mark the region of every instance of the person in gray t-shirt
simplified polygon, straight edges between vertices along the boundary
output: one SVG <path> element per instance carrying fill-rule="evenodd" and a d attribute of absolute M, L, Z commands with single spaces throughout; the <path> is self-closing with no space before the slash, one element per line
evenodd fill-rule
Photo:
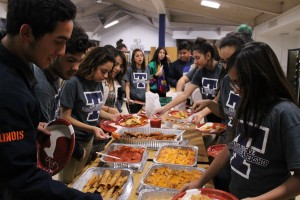
<path fill-rule="evenodd" d="M 139 100 L 137 101 L 145 102 L 145 92 L 150 91 L 149 81 L 150 79 L 150 73 L 149 69 L 145 64 L 145 60 L 143 52 L 139 49 L 135 49 L 132 54 L 132 58 L 131 60 L 132 66 L 128 68 L 127 72 L 123 78 L 126 83 L 125 87 L 125 91 L 127 100 L 127 103 L 126 103 L 129 113 L 135 113 L 139 112 L 142 107 L 142 105 L 138 104 L 134 104 L 130 103 L 130 100 Z"/>
<path fill-rule="evenodd" d="M 100 111 L 103 104 L 103 92 L 102 83 L 108 76 L 108 74 L 112 69 L 115 62 L 115 58 L 107 48 L 103 47 L 96 47 L 89 53 L 80 65 L 78 72 L 74 77 L 66 81 L 62 89 L 61 98 L 61 103 L 62 117 L 70 122 L 74 126 L 76 142 L 86 150 L 86 155 L 83 159 L 79 160 L 76 158 L 72 157 L 66 166 L 59 174 L 59 180 L 69 184 L 81 171 L 85 165 L 91 150 L 94 138 L 101 140 L 107 139 L 108 135 L 103 132 L 98 126 L 100 118 Z"/>
<path fill-rule="evenodd" d="M 195 43 L 193 50 L 193 55 L 195 59 L 195 63 L 199 68 L 194 75 L 191 82 L 188 86 L 183 93 L 179 94 L 175 99 L 166 105 L 160 108 L 156 109 L 155 114 L 161 115 L 169 110 L 175 106 L 185 101 L 193 92 L 196 88 L 200 89 L 203 99 L 212 99 L 216 96 L 217 92 L 218 79 L 221 71 L 222 66 L 221 66 L 214 60 L 214 56 L 215 52 L 213 47 L 206 39 L 198 38 Z"/>
<path fill-rule="evenodd" d="M 245 47 L 238 53 L 235 65 L 235 73 L 229 74 L 233 90 L 239 94 L 241 98 L 239 104 L 233 123 L 232 130 L 234 138 L 227 147 L 223 149 L 210 165 L 206 172 L 201 178 L 182 187 L 179 192 L 188 189 L 201 187 L 224 167 L 230 161 L 231 171 L 230 192 L 239 199 L 290 199 L 300 194 L 300 149 L 299 145 L 300 141 L 300 109 L 293 91 L 285 75 L 273 50 L 267 44 L 260 42 L 252 42 L 245 45 Z"/>

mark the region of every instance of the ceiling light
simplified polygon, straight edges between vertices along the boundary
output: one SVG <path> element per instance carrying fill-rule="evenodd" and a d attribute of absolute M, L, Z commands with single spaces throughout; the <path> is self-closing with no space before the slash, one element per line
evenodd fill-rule
<path fill-rule="evenodd" d="M 217 9 L 219 9 L 220 5 L 220 3 L 215 2 L 207 0 L 202 0 L 201 3 L 202 6 L 205 6 Z"/>
<path fill-rule="evenodd" d="M 108 28 L 120 22 L 117 20 L 114 21 L 104 26 L 104 28 Z"/>

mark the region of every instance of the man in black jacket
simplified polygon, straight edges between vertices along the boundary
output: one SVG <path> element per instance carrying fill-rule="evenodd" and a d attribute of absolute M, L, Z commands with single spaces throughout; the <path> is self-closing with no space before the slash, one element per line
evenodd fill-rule
<path fill-rule="evenodd" d="M 69 188 L 61 182 L 52 180 L 51 176 L 37 167 L 37 158 L 36 137 L 37 129 L 40 119 L 40 112 L 38 104 L 33 95 L 33 87 L 36 82 L 30 62 L 35 64 L 45 70 L 56 57 L 64 54 L 67 40 L 70 38 L 73 27 L 73 23 L 76 13 L 76 6 L 69 0 L 8 0 L 7 22 L 7 35 L 1 40 L 0 49 L 0 158 L 1 162 L 0 167 L 0 199 L 6 200 L 11 199 L 16 200 L 25 199 L 65 200 L 74 199 L 102 199 L 100 195 L 92 194 L 85 194 L 76 190 Z"/>
<path fill-rule="evenodd" d="M 167 81 L 171 87 L 176 87 L 178 81 L 182 76 L 188 72 L 191 66 L 194 62 L 194 58 L 191 55 L 191 49 L 190 45 L 186 42 L 182 42 L 178 47 L 178 49 L 179 59 L 170 64 L 169 72 L 167 77 Z"/>

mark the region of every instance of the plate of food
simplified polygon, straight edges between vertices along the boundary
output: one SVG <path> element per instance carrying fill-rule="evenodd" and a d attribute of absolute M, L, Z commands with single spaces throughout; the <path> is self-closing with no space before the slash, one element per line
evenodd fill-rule
<path fill-rule="evenodd" d="M 207 149 L 207 154 L 212 157 L 215 158 L 223 149 L 226 145 L 224 144 L 217 144 L 215 145 L 209 146 Z"/>
<path fill-rule="evenodd" d="M 205 123 L 199 124 L 196 126 L 196 130 L 200 131 L 201 133 L 210 134 L 218 134 L 222 133 L 226 131 L 226 125 L 225 125 L 221 123 L 218 123 L 209 122 Z"/>
<path fill-rule="evenodd" d="M 180 110 L 182 111 L 177 110 L 173 110 L 169 112 L 169 116 L 171 116 L 178 119 L 187 119 L 192 113 L 185 110 Z"/>
<path fill-rule="evenodd" d="M 112 125 L 113 122 L 109 120 L 101 120 L 99 124 L 99 127 L 105 131 L 109 132 L 113 132 L 117 130 L 117 128 L 113 126 Z"/>
<path fill-rule="evenodd" d="M 191 189 L 176 195 L 172 200 L 190 200 L 194 199 L 209 200 L 238 200 L 236 197 L 229 193 L 221 190 L 209 188 L 201 188 L 197 189 Z"/>
<path fill-rule="evenodd" d="M 38 143 L 37 151 L 38 149 L 37 156 L 37 166 L 41 169 L 47 171 L 50 175 L 54 175 L 63 169 L 70 159 L 72 155 L 74 147 L 75 141 L 75 137 L 74 130 L 71 124 L 67 120 L 61 119 L 56 119 L 48 124 L 45 128 L 51 132 L 51 135 L 40 134 L 37 139 Z"/>
<path fill-rule="evenodd" d="M 144 126 L 148 124 L 148 120 L 147 116 L 139 114 L 131 114 L 127 115 L 122 115 L 122 116 L 116 123 L 117 125 L 125 127 L 139 127 Z"/>

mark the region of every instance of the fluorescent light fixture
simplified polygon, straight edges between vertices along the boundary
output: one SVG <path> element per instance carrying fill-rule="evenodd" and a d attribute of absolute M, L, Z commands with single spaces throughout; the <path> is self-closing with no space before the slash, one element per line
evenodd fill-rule
<path fill-rule="evenodd" d="M 108 28 L 120 22 L 117 20 L 114 21 L 104 26 L 104 28 Z"/>
<path fill-rule="evenodd" d="M 202 6 L 205 6 L 217 9 L 219 9 L 220 5 L 220 3 L 215 2 L 207 0 L 202 0 L 201 3 Z"/>

